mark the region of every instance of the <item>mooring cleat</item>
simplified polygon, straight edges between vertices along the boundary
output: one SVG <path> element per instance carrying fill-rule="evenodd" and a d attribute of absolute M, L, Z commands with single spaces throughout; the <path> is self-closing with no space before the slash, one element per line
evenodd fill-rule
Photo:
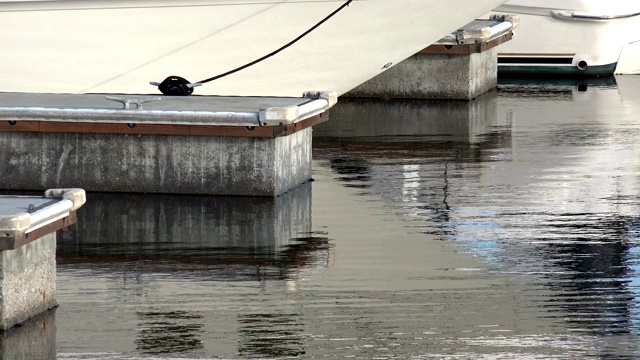
<path fill-rule="evenodd" d="M 109 96 L 104 97 L 108 100 L 119 102 L 123 104 L 123 110 L 127 110 L 132 108 L 131 105 L 135 105 L 135 110 L 143 110 L 142 104 L 161 100 L 161 97 L 145 98 L 125 98 Z"/>

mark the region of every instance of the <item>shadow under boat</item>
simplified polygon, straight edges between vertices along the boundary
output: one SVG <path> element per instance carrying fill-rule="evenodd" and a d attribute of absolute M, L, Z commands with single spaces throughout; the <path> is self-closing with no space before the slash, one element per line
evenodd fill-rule
<path fill-rule="evenodd" d="M 60 266 L 84 266 L 92 271 L 108 272 L 120 264 L 131 264 L 134 271 L 151 272 L 170 270 L 172 274 L 188 272 L 190 276 L 235 280 L 276 279 L 288 279 L 295 270 L 304 267 L 324 267 L 330 260 L 330 245 L 326 234 L 312 233 L 311 210 L 311 184 L 307 183 L 277 198 L 211 197 L 156 195 L 132 195 L 91 193 L 87 204 L 78 215 L 78 223 L 58 233 L 57 261 Z"/>

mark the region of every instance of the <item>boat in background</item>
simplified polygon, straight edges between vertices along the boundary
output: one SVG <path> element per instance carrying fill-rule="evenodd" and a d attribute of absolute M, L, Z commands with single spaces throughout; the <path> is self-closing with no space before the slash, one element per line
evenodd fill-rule
<path fill-rule="evenodd" d="M 498 71 L 500 75 L 530 75 L 609 76 L 615 74 L 640 74 L 640 2 L 624 0 L 511 0 L 496 8 L 491 14 L 519 14 L 521 21 L 513 40 L 501 45 L 498 56 Z"/>
<path fill-rule="evenodd" d="M 206 95 L 300 96 L 307 91 L 335 91 L 339 95 L 361 84 L 421 50 L 450 32 L 502 4 L 505 0 L 448 1 L 434 0 L 348 0 L 251 0 L 0 0 L 0 21 L 3 31 L 0 92 L 81 93 L 153 93 L 158 91 L 149 85 L 175 75 L 187 79 L 188 85 L 198 85 L 219 74 L 234 72 L 197 88 L 196 93 Z"/>

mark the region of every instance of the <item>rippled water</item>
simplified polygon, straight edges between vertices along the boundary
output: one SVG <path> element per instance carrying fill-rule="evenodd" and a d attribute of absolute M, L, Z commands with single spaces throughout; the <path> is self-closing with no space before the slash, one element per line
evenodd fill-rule
<path fill-rule="evenodd" d="M 342 101 L 331 111 L 331 121 L 314 129 L 314 181 L 276 199 L 89 194 L 89 201 L 79 213 L 79 224 L 58 233 L 58 310 L 42 322 L 55 328 L 54 351 L 60 359 L 216 358 L 233 359 L 255 358 L 456 359 L 640 359 L 640 272 L 640 78 L 629 76 L 588 82 L 502 83 L 498 91 L 471 102 Z"/>

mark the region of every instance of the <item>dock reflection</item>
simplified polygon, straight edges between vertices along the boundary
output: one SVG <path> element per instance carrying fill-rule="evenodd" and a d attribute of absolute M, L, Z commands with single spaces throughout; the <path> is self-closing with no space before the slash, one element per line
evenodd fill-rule
<path fill-rule="evenodd" d="M 96 291 L 119 303 L 126 303 L 124 319 L 109 320 L 110 312 L 100 307 L 93 310 L 92 316 L 110 326 L 122 328 L 131 342 L 119 340 L 118 346 L 124 348 L 134 346 L 136 354 L 144 356 L 203 356 L 212 350 L 205 348 L 208 334 L 223 332 L 220 349 L 228 349 L 227 337 L 237 336 L 236 352 L 253 356 L 293 356 L 304 352 L 302 340 L 303 326 L 299 317 L 281 313 L 287 306 L 270 309 L 257 305 L 246 312 L 234 310 L 241 304 L 251 303 L 250 298 L 269 291 L 296 292 L 303 272 L 332 265 L 332 250 L 327 234 L 312 232 L 311 195 L 311 182 L 277 198 L 244 198 L 184 196 L 89 194 L 86 208 L 79 212 L 77 224 L 59 233 L 57 257 L 59 269 L 69 279 L 81 274 L 80 279 L 95 278 L 94 282 L 64 283 L 63 287 L 76 303 L 85 291 Z M 231 300 L 240 289 L 252 289 L 245 301 Z M 67 326 L 81 327 L 82 317 L 69 316 Z M 92 344 L 91 348 L 100 348 L 101 344 Z M 64 306 L 78 307 L 61 301 Z M 297 311 L 295 306 L 288 311 Z"/>
<path fill-rule="evenodd" d="M 139 320 L 139 333 L 135 342 L 138 350 L 141 354 L 150 355 L 155 355 L 175 353 L 202 353 L 204 349 L 202 338 L 204 334 L 203 327 L 203 316 L 186 311 L 145 311 L 136 313 Z"/>
<path fill-rule="evenodd" d="M 0 360 L 19 359 L 56 359 L 56 309 L 54 308 L 26 321 L 19 326 L 15 327 L 4 332 L 0 332 Z"/>
<path fill-rule="evenodd" d="M 486 118 L 469 116 L 469 124 L 460 127 L 459 117 L 433 116 L 432 104 L 379 103 L 360 108 L 360 104 L 343 103 L 331 117 L 332 128 L 315 135 L 315 159 L 323 159 L 345 186 L 361 188 L 364 194 L 378 196 L 409 219 L 411 231 L 432 235 L 460 244 L 462 251 L 484 261 L 488 269 L 513 276 L 526 285 L 526 291 L 536 294 L 549 319 L 562 321 L 568 332 L 604 339 L 596 352 L 605 356 L 615 353 L 637 354 L 638 348 L 628 339 L 640 333 L 640 308 L 638 304 L 639 251 L 638 158 L 637 141 L 628 135 L 637 131 L 637 122 L 629 117 L 628 106 L 637 103 L 638 78 L 628 77 L 550 82 L 535 80 L 501 82 L 497 98 L 483 101 L 498 102 L 481 108 L 494 108 L 496 112 L 481 112 Z"/>
<path fill-rule="evenodd" d="M 448 202 L 450 194 L 451 173 L 479 177 L 473 173 L 478 163 L 512 160 L 511 145 L 511 118 L 498 116 L 497 93 L 491 92 L 469 102 L 425 101 L 348 101 L 340 103 L 334 108 L 329 122 L 320 125 L 314 133 L 314 158 L 327 160 L 329 166 L 348 187 L 367 189 L 391 202 L 401 199 L 408 215 L 424 219 L 428 218 L 433 227 L 425 232 L 432 234 L 446 235 L 450 209 Z M 427 196 L 436 201 L 416 201 Z"/>
<path fill-rule="evenodd" d="M 371 100 L 342 99 L 330 111 L 330 121 L 314 127 L 314 139 L 371 139 L 377 137 L 383 137 L 386 141 L 441 140 L 462 143 L 474 143 L 483 141 L 482 136 L 490 134 L 501 127 L 508 126 L 508 123 L 500 123 L 497 114 L 497 92 L 490 92 L 470 101 L 451 101 Z"/>
<path fill-rule="evenodd" d="M 327 238 L 311 233 L 311 184 L 306 184 L 282 196 L 275 198 L 205 197 L 148 195 L 90 194 L 87 208 L 78 213 L 78 223 L 58 235 L 57 259 L 59 264 L 91 264 L 91 271 L 105 271 L 119 263 L 136 262 L 135 271 L 145 272 L 171 268 L 172 273 L 184 271 L 192 277 L 225 278 L 230 280 L 251 279 L 288 279 L 297 268 L 327 264 L 329 246 Z"/>

